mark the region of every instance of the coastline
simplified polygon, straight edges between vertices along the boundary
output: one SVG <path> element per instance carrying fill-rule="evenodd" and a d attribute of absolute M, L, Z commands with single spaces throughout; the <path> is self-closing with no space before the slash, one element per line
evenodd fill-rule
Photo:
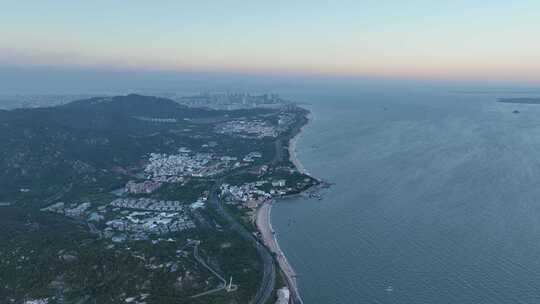
<path fill-rule="evenodd" d="M 299 172 L 311 176 L 297 157 L 297 143 L 305 127 L 311 123 L 313 119 L 311 112 L 310 113 L 306 115 L 306 117 L 308 121 L 300 128 L 298 133 L 289 140 L 288 146 L 289 158 L 290 160 Z"/>
<path fill-rule="evenodd" d="M 296 274 L 280 247 L 271 223 L 271 215 L 272 201 L 267 201 L 260 206 L 257 212 L 256 221 L 256 225 L 261 235 L 261 237 L 266 247 L 274 254 L 279 266 L 279 267 L 285 276 L 287 282 L 287 286 L 289 289 L 291 300 L 288 301 L 291 303 L 303 303 L 300 296 L 296 278 Z"/>
<path fill-rule="evenodd" d="M 258 230 L 264 243 L 270 251 L 274 254 L 279 266 L 285 277 L 290 294 L 290 299 L 289 303 L 303 303 L 302 299 L 298 290 L 297 277 L 296 273 L 281 249 L 271 222 L 271 211 L 274 200 L 271 200 L 263 203 L 257 210 L 255 222 Z M 291 162 L 300 173 L 311 176 L 304 167 L 297 157 L 297 142 L 305 127 L 313 121 L 313 117 L 310 111 L 306 116 L 307 121 L 289 141 L 288 145 L 289 159 Z"/>

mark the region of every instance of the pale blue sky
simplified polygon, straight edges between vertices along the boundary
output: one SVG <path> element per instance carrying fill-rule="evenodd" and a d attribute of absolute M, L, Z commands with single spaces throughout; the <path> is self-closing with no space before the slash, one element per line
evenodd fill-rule
<path fill-rule="evenodd" d="M 540 1 L 432 1 L 411 0 L 407 1 L 159 1 L 120 0 L 114 1 L 49 1 L 45 0 L 23 1 L 0 1 L 0 65 L 28 66 L 97 67 L 184 71 L 222 71 L 272 73 L 366 75 L 440 78 L 521 80 L 528 81 L 540 78 L 540 22 L 538 18 Z"/>

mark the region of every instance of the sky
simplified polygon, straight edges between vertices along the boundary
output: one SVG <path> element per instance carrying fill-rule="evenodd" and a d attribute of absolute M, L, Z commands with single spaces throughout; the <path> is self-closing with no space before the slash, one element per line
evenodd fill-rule
<path fill-rule="evenodd" d="M 44 67 L 180 72 L 222 72 L 273 75 L 320 75 L 394 77 L 428 79 L 507 81 L 540 84 L 540 1 L 536 0 L 470 0 L 436 1 L 430 0 L 282 1 L 232 1 L 226 0 L 206 1 L 92 0 L 44 0 L 14 1 L 0 0 L 0 67 Z"/>

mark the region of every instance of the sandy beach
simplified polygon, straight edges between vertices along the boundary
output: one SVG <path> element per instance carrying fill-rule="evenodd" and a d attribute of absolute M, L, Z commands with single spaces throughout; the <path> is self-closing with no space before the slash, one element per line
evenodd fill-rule
<path fill-rule="evenodd" d="M 272 201 L 267 201 L 260 206 L 257 213 L 256 222 L 257 227 L 261 234 L 263 242 L 276 257 L 280 268 L 284 273 L 288 282 L 288 286 L 292 296 L 294 296 L 302 302 L 298 290 L 296 278 L 296 274 L 283 253 L 276 238 L 275 233 L 272 227 L 270 217 L 271 213 Z"/>

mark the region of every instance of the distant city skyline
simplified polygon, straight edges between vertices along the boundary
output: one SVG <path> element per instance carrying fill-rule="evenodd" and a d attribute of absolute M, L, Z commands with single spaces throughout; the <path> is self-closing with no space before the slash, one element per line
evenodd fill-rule
<path fill-rule="evenodd" d="M 21 67 L 42 66 L 68 68 L 188 72 L 221 72 L 267 74 L 391 77 L 469 81 L 498 81 L 540 83 L 540 27 L 537 16 L 540 6 L 539 1 L 423 1 L 419 0 L 405 1 L 275 1 L 271 2 L 237 1 L 71 1 L 64 0 L 27 2 L 0 0 L 2 25 L 0 29 L 0 66 Z"/>

